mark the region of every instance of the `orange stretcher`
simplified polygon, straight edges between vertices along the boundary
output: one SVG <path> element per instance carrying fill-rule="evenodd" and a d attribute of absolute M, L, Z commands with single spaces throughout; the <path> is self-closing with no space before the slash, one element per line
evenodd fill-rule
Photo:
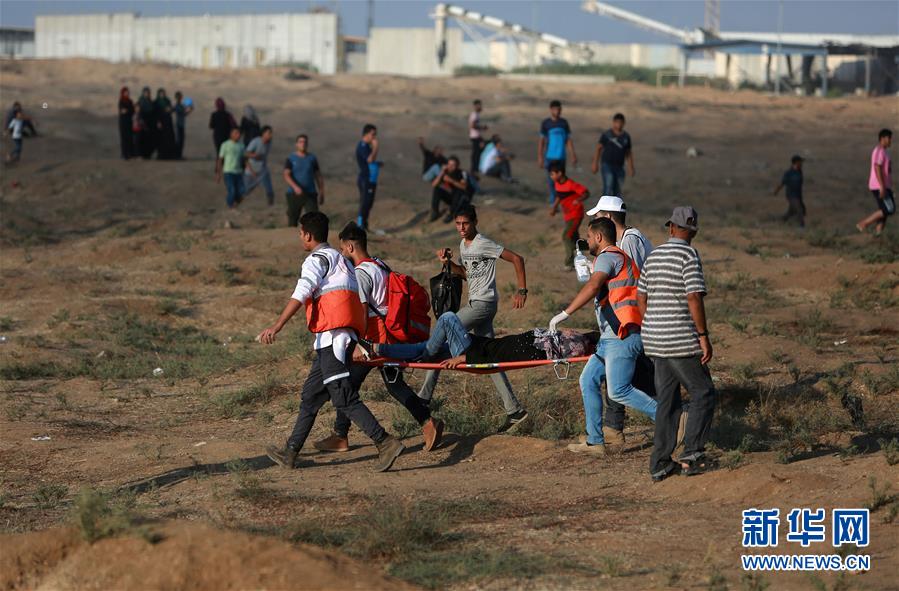
<path fill-rule="evenodd" d="M 589 360 L 591 356 L 583 356 L 571 358 L 489 363 L 463 364 L 451 369 L 445 368 L 438 362 L 419 362 L 401 361 L 384 358 L 377 358 L 369 360 L 354 361 L 354 363 L 387 369 L 396 369 L 398 377 L 400 371 L 407 369 L 439 370 L 444 371 L 459 371 L 476 374 L 487 374 L 505 371 L 552 365 L 557 378 L 563 380 L 569 377 L 571 363 L 583 363 Z M 397 378 L 393 378 L 390 382 L 394 382 Z"/>

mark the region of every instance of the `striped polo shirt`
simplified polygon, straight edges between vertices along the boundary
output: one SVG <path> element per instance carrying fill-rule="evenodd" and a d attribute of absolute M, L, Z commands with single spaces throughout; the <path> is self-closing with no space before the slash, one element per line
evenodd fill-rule
<path fill-rule="evenodd" d="M 691 293 L 706 293 L 706 287 L 699 253 L 682 239 L 670 238 L 668 242 L 655 248 L 646 260 L 638 284 L 638 293 L 647 295 L 647 308 L 642 327 L 642 338 L 645 352 L 648 356 L 669 358 L 701 356 L 702 352 L 699 343 L 696 327 L 688 306 L 687 295 Z"/>

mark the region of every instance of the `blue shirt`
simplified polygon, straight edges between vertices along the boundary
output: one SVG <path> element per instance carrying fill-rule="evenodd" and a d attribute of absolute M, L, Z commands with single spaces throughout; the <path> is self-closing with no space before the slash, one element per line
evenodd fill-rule
<path fill-rule="evenodd" d="M 803 175 L 801 170 L 790 168 L 784 174 L 782 178 L 782 184 L 784 185 L 787 199 L 802 200 L 802 193 Z"/>
<path fill-rule="evenodd" d="M 304 194 L 317 194 L 317 189 L 315 183 L 315 173 L 319 171 L 319 165 L 316 156 L 308 152 L 304 158 L 295 153 L 293 153 L 287 158 L 284 169 L 291 171 L 291 176 L 295 183 L 300 186 Z M 292 194 L 294 190 L 288 186 L 288 192 Z"/>
<path fill-rule="evenodd" d="M 359 170 L 359 177 L 369 177 L 370 172 L 368 159 L 372 152 L 372 148 L 370 144 L 360 140 L 360 141 L 357 145 L 355 152 L 356 159 Z"/>
<path fill-rule="evenodd" d="M 560 117 L 557 121 L 547 117 L 542 123 L 540 129 L 540 135 L 547 139 L 544 159 L 548 161 L 553 160 L 565 160 L 566 156 L 566 144 L 571 134 L 570 128 L 566 119 Z"/>

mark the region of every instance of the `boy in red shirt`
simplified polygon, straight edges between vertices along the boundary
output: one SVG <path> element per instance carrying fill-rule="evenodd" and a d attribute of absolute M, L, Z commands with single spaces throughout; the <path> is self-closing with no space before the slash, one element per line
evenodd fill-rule
<path fill-rule="evenodd" d="M 567 271 L 573 268 L 574 253 L 579 237 L 579 227 L 585 215 L 583 201 L 589 197 L 589 191 L 582 185 L 567 177 L 562 163 L 552 163 L 549 168 L 549 176 L 553 182 L 557 198 L 550 212 L 550 216 L 555 216 L 561 204 L 565 228 L 562 238 L 566 256 L 564 265 Z"/>

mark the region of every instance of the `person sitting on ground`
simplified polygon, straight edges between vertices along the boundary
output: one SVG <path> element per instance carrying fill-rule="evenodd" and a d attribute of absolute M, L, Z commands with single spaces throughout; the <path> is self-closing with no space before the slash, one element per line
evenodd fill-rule
<path fill-rule="evenodd" d="M 467 191 L 468 186 L 466 178 L 462 170 L 458 157 L 450 156 L 446 165 L 442 166 L 440 172 L 432 182 L 431 216 L 429 221 L 436 221 L 439 217 L 441 201 L 449 206 L 444 222 L 449 222 L 453 220 L 458 210 L 464 203 L 467 196 Z"/>
<path fill-rule="evenodd" d="M 554 183 L 555 192 L 557 197 L 550 210 L 550 216 L 555 216 L 561 205 L 565 227 L 562 237 L 563 248 L 565 252 L 564 268 L 567 272 L 573 269 L 574 259 L 574 252 L 580 239 L 579 228 L 584 216 L 584 210 L 583 201 L 589 197 L 589 192 L 586 187 L 567 177 L 563 165 L 557 161 L 549 165 L 549 174 Z"/>
<path fill-rule="evenodd" d="M 429 150 L 425 145 L 423 137 L 418 137 L 418 146 L 421 151 L 423 160 L 422 169 L 422 180 L 426 182 L 432 182 L 439 174 L 442 167 L 447 164 L 448 159 L 443 153 L 443 149 L 441 145 L 436 145 Z"/>
<path fill-rule="evenodd" d="M 515 181 L 511 172 L 511 160 L 514 156 L 504 145 L 500 136 L 494 134 L 484 148 L 481 154 L 479 168 L 481 173 L 487 176 L 494 177 L 506 182 L 514 183 Z"/>
<path fill-rule="evenodd" d="M 477 364 L 575 358 L 589 355 L 594 352 L 600 336 L 598 331 L 583 333 L 572 330 L 553 332 L 539 328 L 517 334 L 500 337 L 485 337 L 468 333 L 456 313 L 446 311 L 438 320 L 428 340 L 424 342 L 407 344 L 378 344 L 363 340 L 359 341 L 360 346 L 371 356 L 402 360 L 425 361 L 441 360 L 441 367 L 451 369 L 463 364 Z"/>
<path fill-rule="evenodd" d="M 773 194 L 777 195 L 782 187 L 786 187 L 785 191 L 788 204 L 788 209 L 782 218 L 783 222 L 789 221 L 792 217 L 796 217 L 801 228 L 805 226 L 804 220 L 806 211 L 803 201 L 802 194 L 803 177 L 802 168 L 803 158 L 798 155 L 794 155 L 791 160 L 791 167 L 783 175 L 781 182 L 775 189 Z"/>

